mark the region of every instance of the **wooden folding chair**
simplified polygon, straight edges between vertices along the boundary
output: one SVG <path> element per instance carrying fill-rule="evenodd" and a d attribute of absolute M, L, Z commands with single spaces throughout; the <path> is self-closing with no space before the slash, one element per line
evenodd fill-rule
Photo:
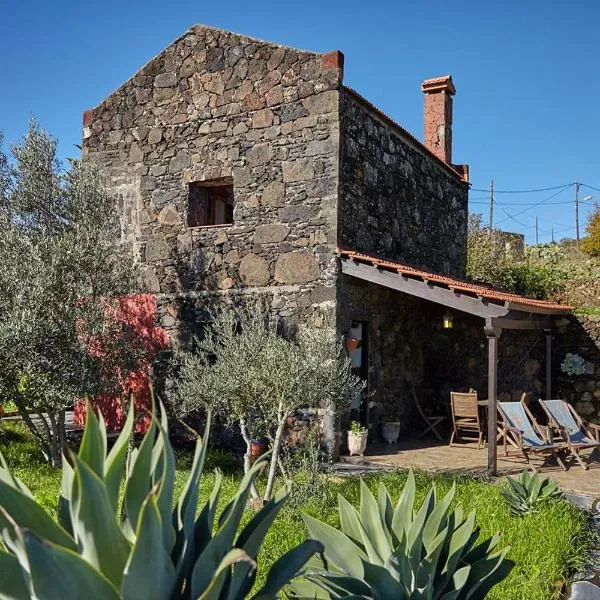
<path fill-rule="evenodd" d="M 434 415 L 436 416 L 427 415 L 420 403 L 414 387 L 410 386 L 415 405 L 419 414 L 427 426 L 425 430 L 420 433 L 418 437 L 419 439 L 431 431 L 440 441 L 444 440 L 442 436 L 436 428 L 445 420 L 446 416 Z"/>
<path fill-rule="evenodd" d="M 571 455 L 575 458 L 581 467 L 586 471 L 589 467 L 583 458 L 579 452 L 584 449 L 600 447 L 600 426 L 595 424 L 586 422 L 581 418 L 570 404 L 561 399 L 551 400 L 544 400 L 540 399 L 539 402 L 542 408 L 548 417 L 548 424 L 566 444 L 567 449 Z"/>
<path fill-rule="evenodd" d="M 459 392 L 450 392 L 453 430 L 450 439 L 449 446 L 452 447 L 455 437 L 457 440 L 464 439 L 473 441 L 477 440 L 477 449 L 481 448 L 484 433 L 480 416 L 478 403 L 477 392 L 471 392 L 465 393 Z"/>
<path fill-rule="evenodd" d="M 539 425 L 524 403 L 520 402 L 498 402 L 498 409 L 502 422 L 499 426 L 502 433 L 504 445 L 504 455 L 508 457 L 508 445 L 515 446 L 527 461 L 533 471 L 538 472 L 532 461 L 532 456 L 539 455 L 554 456 L 562 469 L 567 470 L 558 453 L 566 448 L 564 444 L 554 442 L 550 428 Z"/>

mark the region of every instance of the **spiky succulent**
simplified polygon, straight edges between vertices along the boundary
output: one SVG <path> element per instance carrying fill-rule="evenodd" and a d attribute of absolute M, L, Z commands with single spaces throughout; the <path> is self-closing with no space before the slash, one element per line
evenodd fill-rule
<path fill-rule="evenodd" d="M 539 505 L 547 499 L 559 496 L 560 491 L 556 482 L 548 478 L 544 478 L 537 473 L 530 474 L 526 469 L 515 478 L 507 476 L 507 485 L 501 492 L 508 504 L 509 508 L 513 514 L 523 516 L 537 512 Z"/>
<path fill-rule="evenodd" d="M 133 409 L 129 414 L 123 430 L 108 454 L 105 426 L 88 406 L 87 422 L 79 453 L 64 461 L 57 523 L 39 506 L 26 486 L 11 474 L 0 454 L 0 531 L 6 552 L 0 551 L 0 598 L 12 600 L 152 600 L 240 599 L 249 596 L 255 580 L 256 558 L 266 534 L 288 495 L 286 486 L 238 532 L 252 482 L 264 466 L 264 461 L 258 461 L 243 479 L 236 494 L 215 521 L 222 477 L 217 476 L 210 498 L 198 508 L 199 486 L 207 445 L 198 439 L 190 475 L 174 506 L 175 457 L 168 436 L 164 409 L 160 421 L 155 418 L 138 448 L 127 452 L 134 421 Z M 317 542 L 307 541 L 290 551 L 274 564 L 256 598 L 275 598 L 279 589 L 303 567 L 309 557 L 322 547 Z M 208 423 L 203 439 L 208 440 Z"/>
<path fill-rule="evenodd" d="M 505 557 L 509 549 L 495 550 L 499 540 L 498 535 L 478 543 L 479 528 L 475 526 L 475 512 L 465 517 L 461 508 L 449 509 L 455 493 L 454 486 L 441 500 L 437 500 L 435 488 L 431 488 L 420 507 L 415 506 L 415 480 L 411 471 L 407 482 L 395 507 L 385 486 L 380 484 L 377 500 L 362 480 L 360 506 L 357 511 L 343 496 L 339 495 L 339 512 L 341 531 L 308 515 L 303 514 L 310 536 L 324 544 L 324 560 L 312 558 L 305 571 L 304 578 L 293 582 L 292 587 L 297 596 L 303 598 L 325 598 L 438 600 L 460 600 L 484 598 L 488 591 L 508 574 L 512 565 Z"/>

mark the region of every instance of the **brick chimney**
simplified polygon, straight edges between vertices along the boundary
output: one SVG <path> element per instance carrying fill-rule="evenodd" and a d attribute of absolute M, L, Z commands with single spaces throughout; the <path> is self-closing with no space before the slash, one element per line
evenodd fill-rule
<path fill-rule="evenodd" d="M 424 145 L 440 159 L 451 166 L 452 158 L 452 97 L 456 91 L 450 75 L 425 80 L 422 84 L 421 88 L 424 93 Z"/>

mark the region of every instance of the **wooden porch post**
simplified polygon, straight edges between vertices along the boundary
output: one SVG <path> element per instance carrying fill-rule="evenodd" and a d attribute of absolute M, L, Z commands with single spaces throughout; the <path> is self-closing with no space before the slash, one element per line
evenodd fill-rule
<path fill-rule="evenodd" d="M 552 329 L 545 329 L 546 349 L 546 382 L 545 387 L 547 400 L 552 399 L 552 342 Z"/>
<path fill-rule="evenodd" d="M 488 341 L 488 446 L 488 471 L 490 475 L 496 475 L 497 471 L 497 379 L 498 355 L 498 341 L 501 334 L 502 330 L 494 327 L 486 326 L 485 331 Z"/>

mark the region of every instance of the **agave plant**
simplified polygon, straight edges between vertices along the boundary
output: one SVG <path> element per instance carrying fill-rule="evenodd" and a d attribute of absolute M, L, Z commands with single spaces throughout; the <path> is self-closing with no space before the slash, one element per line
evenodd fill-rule
<path fill-rule="evenodd" d="M 521 516 L 537 512 L 539 504 L 545 500 L 560 495 L 557 483 L 549 478 L 543 478 L 537 473 L 531 474 L 526 469 L 514 479 L 507 475 L 507 485 L 501 492 L 507 502 L 512 513 Z"/>
<path fill-rule="evenodd" d="M 207 445 L 198 439 L 190 475 L 179 498 L 174 502 L 175 458 L 168 436 L 164 409 L 160 421 L 155 418 L 138 448 L 127 452 L 134 422 L 133 407 L 120 435 L 108 454 L 104 422 L 88 407 L 87 423 L 78 454 L 63 460 L 63 473 L 57 523 L 38 505 L 27 487 L 10 473 L 4 458 L 0 454 L 0 533 L 7 553 L 0 551 L 0 598 L 12 600 L 153 600 L 238 599 L 248 597 L 255 581 L 257 555 L 266 534 L 288 495 L 288 488 L 284 487 L 238 532 L 251 485 L 265 463 L 259 460 L 241 482 L 237 493 L 215 520 L 222 482 L 219 473 L 209 499 L 197 511 L 199 487 Z M 255 598 L 275 598 L 279 589 L 303 567 L 309 557 L 322 546 L 310 539 L 284 555 L 273 565 Z M 208 423 L 203 439 L 208 440 Z"/>
<path fill-rule="evenodd" d="M 475 525 L 475 512 L 465 517 L 461 508 L 449 509 L 455 493 L 455 486 L 439 501 L 433 486 L 418 509 L 415 505 L 415 478 L 410 471 L 407 482 L 395 507 L 385 486 L 380 484 L 377 500 L 362 480 L 360 506 L 357 511 L 343 496 L 339 495 L 339 512 L 341 531 L 306 514 L 302 515 L 311 537 L 324 544 L 324 561 L 316 557 L 310 560 L 303 578 L 292 583 L 293 593 L 302 598 L 404 599 L 417 600 L 460 600 L 484 598 L 488 591 L 508 574 L 512 564 L 505 558 L 508 548 L 496 552 L 499 537 L 495 536 L 477 544 L 479 529 Z"/>

